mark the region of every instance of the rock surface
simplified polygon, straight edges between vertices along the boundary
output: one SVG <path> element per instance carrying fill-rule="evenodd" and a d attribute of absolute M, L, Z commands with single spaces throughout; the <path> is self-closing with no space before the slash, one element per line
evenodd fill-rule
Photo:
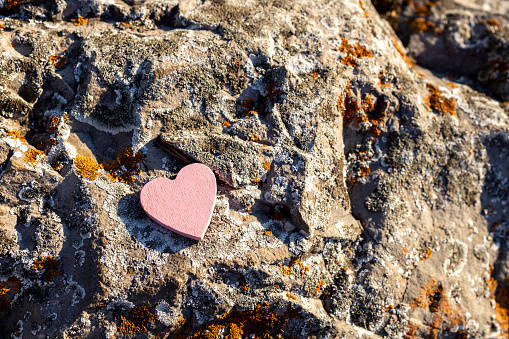
<path fill-rule="evenodd" d="M 428 1 L 369 0 L 152 1 L 88 0 L 20 1 L 0 0 L 0 316 L 0 338 L 363 338 L 493 338 L 509 336 L 508 223 L 509 183 L 509 68 L 509 10 L 505 1 Z M 210 167 L 219 179 L 213 218 L 203 241 L 196 242 L 163 229 L 144 214 L 138 195 L 144 184 L 155 177 L 173 178 L 188 162 L 200 162 Z"/>

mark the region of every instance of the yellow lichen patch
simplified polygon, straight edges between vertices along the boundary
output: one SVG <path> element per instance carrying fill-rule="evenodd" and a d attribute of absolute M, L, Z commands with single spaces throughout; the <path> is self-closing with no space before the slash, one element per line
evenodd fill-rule
<path fill-rule="evenodd" d="M 443 96 L 441 91 L 435 86 L 431 84 L 427 84 L 426 86 L 430 94 L 425 97 L 425 102 L 428 109 L 429 110 L 433 109 L 434 111 L 439 112 L 444 115 L 446 114 L 450 114 L 457 117 L 456 110 L 456 101 L 453 99 L 448 99 Z"/>
<path fill-rule="evenodd" d="M 83 26 L 87 24 L 88 18 L 84 18 L 81 16 L 80 16 L 76 19 L 71 19 L 71 21 L 75 24 L 73 25 L 79 26 Z"/>
<path fill-rule="evenodd" d="M 325 285 L 325 281 L 323 280 L 321 280 L 313 292 L 313 295 L 318 293 L 319 291 L 320 293 L 321 288 Z"/>
<path fill-rule="evenodd" d="M 227 127 L 231 125 L 230 124 L 228 121 L 224 121 L 222 124 L 223 127 Z"/>
<path fill-rule="evenodd" d="M 78 156 L 74 159 L 74 163 L 77 168 L 77 174 L 90 180 L 95 180 L 100 173 L 102 166 L 98 164 L 91 158 L 83 156 Z"/>
<path fill-rule="evenodd" d="M 52 115 L 49 119 L 47 125 L 47 129 L 50 133 L 51 132 L 55 131 L 60 120 L 60 118 L 54 115 Z"/>
<path fill-rule="evenodd" d="M 272 227 L 269 227 L 271 228 L 263 233 L 267 236 L 272 234 Z"/>
<path fill-rule="evenodd" d="M 263 161 L 263 165 L 265 169 L 266 170 L 268 170 L 266 171 L 270 170 L 271 162 L 269 161 L 265 161 L 264 163 Z"/>
<path fill-rule="evenodd" d="M 5 26 L 3 25 L 5 24 L 0 23 L 0 30 L 3 30 Z"/>
<path fill-rule="evenodd" d="M 8 130 L 6 133 L 6 135 L 12 138 L 18 140 L 22 142 L 26 142 L 26 139 L 22 136 L 17 131 L 13 130 Z"/>
<path fill-rule="evenodd" d="M 43 157 L 45 157 L 45 152 L 35 149 L 30 149 L 25 152 L 24 161 L 33 165 L 34 165 L 40 162 Z"/>
<path fill-rule="evenodd" d="M 430 248 L 426 247 L 422 253 L 420 254 L 419 258 L 422 260 L 428 259 L 432 254 L 432 252 Z"/>
<path fill-rule="evenodd" d="M 50 55 L 49 60 L 52 65 L 53 66 L 57 68 L 63 68 L 66 64 L 68 60 L 67 58 L 54 54 L 55 55 Z"/>
<path fill-rule="evenodd" d="M 155 308 L 149 309 L 144 305 L 140 305 L 131 310 L 129 314 L 129 319 L 127 319 L 123 316 L 121 316 L 121 322 L 118 326 L 118 330 L 125 334 L 147 332 L 146 326 L 151 322 L 157 320 L 157 313 Z"/>
<path fill-rule="evenodd" d="M 117 155 L 116 159 L 111 163 L 102 165 L 112 179 L 128 184 L 132 184 L 135 180 L 137 175 L 141 172 L 141 166 L 143 155 L 139 152 L 135 154 L 130 147 L 124 150 L 124 151 Z"/>
<path fill-rule="evenodd" d="M 287 310 L 279 316 L 266 307 L 260 305 L 256 305 L 253 310 L 240 311 L 234 310 L 224 314 L 218 318 L 197 328 L 193 328 L 190 323 L 186 323 L 180 326 L 173 334 L 174 339 L 215 339 L 221 330 L 225 328 L 225 339 L 252 338 L 273 338 L 275 334 L 280 334 L 284 332 L 284 327 L 289 319 L 299 316 L 299 311 L 292 308 L 290 304 Z"/>

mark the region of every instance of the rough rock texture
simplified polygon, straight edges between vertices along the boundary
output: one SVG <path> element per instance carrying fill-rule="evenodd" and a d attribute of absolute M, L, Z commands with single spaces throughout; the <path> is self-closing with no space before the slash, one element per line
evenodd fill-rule
<path fill-rule="evenodd" d="M 0 0 L 0 317 L 0 337 L 11 338 L 411 338 L 492 338 L 509 336 L 508 228 L 509 179 L 509 105 L 498 100 L 508 100 L 509 15 L 506 1 L 372 1 L 345 0 L 181 1 L 59 0 L 43 2 Z M 145 183 L 155 177 L 174 178 L 179 169 L 194 160 L 209 165 L 219 179 L 215 209 L 209 229 L 201 243 L 186 239 L 161 227 L 147 217 L 140 206 L 139 193 Z M 412 62 L 392 27 L 409 47 Z M 460 77 L 454 80 L 437 71 Z"/>

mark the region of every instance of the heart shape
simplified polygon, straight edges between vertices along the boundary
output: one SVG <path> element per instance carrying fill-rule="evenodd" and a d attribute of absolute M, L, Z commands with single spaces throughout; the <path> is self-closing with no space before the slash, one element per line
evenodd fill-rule
<path fill-rule="evenodd" d="M 157 178 L 147 183 L 141 191 L 140 196 L 141 205 L 149 217 L 162 226 L 176 233 L 195 240 L 202 240 L 210 222 L 215 203 L 216 189 L 216 179 L 210 168 L 202 164 L 197 163 L 188 165 L 181 169 L 174 180 L 163 178 Z"/>

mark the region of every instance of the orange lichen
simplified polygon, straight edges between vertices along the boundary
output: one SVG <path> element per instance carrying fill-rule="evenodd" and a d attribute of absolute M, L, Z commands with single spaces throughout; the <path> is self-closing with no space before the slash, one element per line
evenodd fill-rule
<path fill-rule="evenodd" d="M 369 13 L 366 10 L 366 8 L 363 2 L 361 1 L 363 0 L 359 0 L 359 3 L 360 7 L 362 10 L 365 17 L 369 17 Z"/>
<path fill-rule="evenodd" d="M 263 161 L 263 165 L 265 169 L 266 170 L 268 170 L 266 171 L 270 170 L 271 162 L 269 161 L 265 161 L 264 163 Z"/>
<path fill-rule="evenodd" d="M 258 136 L 250 135 L 249 140 L 249 142 L 258 142 L 262 139 Z"/>
<path fill-rule="evenodd" d="M 121 23 L 123 24 L 122 25 L 126 27 L 131 28 L 134 26 L 138 25 L 141 23 L 138 21 L 125 21 Z"/>
<path fill-rule="evenodd" d="M 58 172 L 62 170 L 63 166 L 63 164 L 62 163 L 57 161 L 53 166 L 52 164 L 52 168 Z"/>
<path fill-rule="evenodd" d="M 384 87 L 389 87 L 391 86 L 390 82 L 388 82 L 385 76 L 384 70 L 379 73 L 379 80 L 378 84 Z"/>
<path fill-rule="evenodd" d="M 359 109 L 358 102 L 357 104 L 357 99 L 351 92 L 350 87 L 350 83 L 348 83 L 346 88 L 345 89 L 345 96 L 344 98 L 340 97 L 342 103 L 344 103 L 344 107 L 342 111 L 343 123 L 345 127 L 349 125 L 352 119 L 352 116 L 357 113 Z M 338 106 L 339 104 L 339 99 L 338 101 Z"/>
<path fill-rule="evenodd" d="M 267 89 L 267 97 L 271 100 L 277 95 L 281 94 L 281 90 L 279 90 L 274 82 L 272 82 L 268 84 Z"/>
<path fill-rule="evenodd" d="M 318 294 L 316 293 L 320 292 L 321 288 L 325 285 L 325 281 L 323 280 L 321 280 L 318 284 L 314 291 L 313 290 L 313 294 Z"/>
<path fill-rule="evenodd" d="M 488 32 L 493 30 L 498 31 L 502 31 L 502 25 L 497 18 L 489 18 L 491 19 L 486 19 L 482 21 L 482 25 L 483 24 L 488 27 L 486 27 L 486 31 L 488 31 Z"/>
<path fill-rule="evenodd" d="M 272 220 L 276 220 L 283 221 L 284 217 L 283 213 L 279 212 L 275 212 L 271 217 L 270 219 Z"/>
<path fill-rule="evenodd" d="M 56 131 L 55 130 L 60 120 L 58 116 L 52 115 L 49 119 L 47 125 L 47 130 L 50 132 Z"/>
<path fill-rule="evenodd" d="M 261 185 L 262 184 L 260 179 L 259 178 L 255 178 L 252 182 L 252 184 L 256 185 L 260 187 Z"/>
<path fill-rule="evenodd" d="M 441 329 L 448 330 L 451 328 L 463 323 L 463 318 L 458 310 L 453 311 L 449 303 L 446 290 L 443 286 L 432 277 L 428 282 L 421 290 L 419 296 L 410 303 L 410 307 L 415 308 L 419 307 L 424 308 L 428 308 L 431 313 L 433 313 L 433 321 L 428 327 L 430 337 L 437 337 L 438 333 Z"/>
<path fill-rule="evenodd" d="M 26 142 L 26 140 L 22 135 L 21 137 L 20 133 L 14 130 L 8 130 L 5 134 L 13 139 L 14 139 L 18 140 L 22 142 Z"/>
<path fill-rule="evenodd" d="M 11 301 L 14 296 L 20 292 L 23 285 L 20 279 L 15 276 L 11 276 L 5 281 L 0 281 L 0 312 L 4 310 L 9 309 L 11 305 Z"/>
<path fill-rule="evenodd" d="M 269 227 L 271 228 L 263 233 L 267 236 L 272 234 L 272 227 Z"/>
<path fill-rule="evenodd" d="M 24 161 L 33 165 L 34 165 L 40 162 L 41 160 L 41 158 L 45 157 L 45 152 L 35 149 L 30 149 L 25 152 Z"/>
<path fill-rule="evenodd" d="M 494 279 L 492 275 L 494 267 L 492 266 L 490 266 L 488 271 L 489 277 L 490 275 L 489 279 L 487 279 L 486 283 L 490 291 L 492 291 L 492 292 L 496 290 L 498 284 L 496 280 Z"/>
<path fill-rule="evenodd" d="M 118 326 L 118 330 L 125 334 L 136 333 L 143 333 L 148 331 L 146 326 L 151 322 L 157 320 L 157 313 L 155 309 L 156 308 L 148 309 L 145 305 L 135 306 L 135 308 L 129 312 L 129 319 L 127 319 L 123 316 L 121 316 L 121 322 Z"/>
<path fill-rule="evenodd" d="M 312 79 L 316 81 L 317 79 L 318 81 L 319 76 L 319 72 L 316 71 L 312 73 Z"/>
<path fill-rule="evenodd" d="M 356 59 L 360 59 L 370 57 L 373 55 L 372 51 L 367 50 L 366 48 L 359 44 L 358 41 L 356 45 L 352 45 L 344 38 L 342 38 L 342 44 L 339 48 L 339 51 L 347 55 L 341 59 L 341 63 L 354 67 L 356 67 L 358 64 Z"/>
<path fill-rule="evenodd" d="M 447 84 L 452 87 L 454 88 L 458 88 L 459 86 L 454 83 L 450 81 L 448 81 Z"/>
<path fill-rule="evenodd" d="M 245 292 L 249 290 L 250 288 L 246 281 L 244 277 L 240 277 L 238 280 L 240 288 Z"/>
<path fill-rule="evenodd" d="M 294 295 L 288 292 L 287 291 L 286 296 L 290 299 L 297 300 L 297 297 Z"/>
<path fill-rule="evenodd" d="M 426 247 L 423 252 L 424 253 L 421 253 L 419 257 L 421 259 L 419 260 L 424 260 L 429 258 L 432 254 L 432 252 L 430 248 L 428 247 Z"/>
<path fill-rule="evenodd" d="M 41 257 L 40 258 L 35 260 L 32 267 L 35 270 L 46 270 L 41 278 L 44 282 L 51 282 L 57 274 L 58 262 L 58 260 L 54 259 L 50 256 L 49 256 L 45 258 L 45 259 Z"/>
<path fill-rule="evenodd" d="M 241 105 L 243 108 L 247 108 L 251 109 L 254 105 L 255 104 L 255 100 L 253 98 L 247 97 L 242 101 Z"/>
<path fill-rule="evenodd" d="M 504 287 L 499 287 L 497 292 L 495 296 L 496 304 L 496 318 L 500 326 L 502 331 L 505 338 L 509 338 L 509 295 L 508 282 L 508 278 L 506 278 Z"/>
<path fill-rule="evenodd" d="M 419 328 L 420 327 L 416 324 L 414 324 L 411 322 L 410 321 L 406 327 L 408 328 L 408 332 L 405 334 L 404 339 L 414 339 L 417 331 Z"/>
<path fill-rule="evenodd" d="M 53 66 L 57 68 L 63 68 L 66 64 L 68 60 L 67 58 L 54 54 L 55 55 L 50 55 L 49 60 L 52 65 Z"/>
<path fill-rule="evenodd" d="M 241 64 L 240 61 L 236 60 L 235 62 L 235 66 L 238 68 L 240 68 Z"/>
<path fill-rule="evenodd" d="M 414 64 L 407 55 L 404 51 L 402 47 L 400 45 L 398 41 L 394 36 L 390 35 L 389 35 L 395 47 L 395 48 L 403 59 L 406 64 L 412 67 Z"/>
<path fill-rule="evenodd" d="M 438 27 L 432 22 L 423 18 L 417 18 L 411 22 L 410 26 L 414 31 L 419 33 L 423 32 L 432 31 L 435 35 L 439 35 L 444 31 Z"/>
<path fill-rule="evenodd" d="M 79 26 L 83 26 L 87 24 L 88 18 L 84 18 L 80 15 L 77 19 L 71 19 L 71 21 L 75 24 L 73 25 Z"/>
<path fill-rule="evenodd" d="M 3 30 L 5 26 L 4 25 L 0 23 L 0 30 Z"/>
<path fill-rule="evenodd" d="M 100 173 L 102 166 L 98 164 L 91 158 L 83 156 L 78 156 L 74 159 L 74 163 L 77 168 L 77 174 L 90 180 L 95 180 Z"/>
<path fill-rule="evenodd" d="M 6 0 L 8 1 L 4 2 L 4 8 L 8 10 L 12 10 L 16 9 L 19 5 L 17 0 Z"/>
<path fill-rule="evenodd" d="M 279 316 L 266 307 L 260 305 L 256 305 L 253 310 L 240 311 L 234 310 L 224 314 L 218 318 L 197 328 L 192 328 L 191 323 L 186 323 L 180 326 L 173 334 L 174 339 L 215 339 L 221 330 L 225 329 L 228 334 L 224 336 L 225 339 L 252 338 L 268 338 L 272 335 L 283 333 L 287 321 L 299 316 L 299 311 L 292 308 L 290 304 L 286 311 Z"/>
<path fill-rule="evenodd" d="M 224 121 L 222 124 L 223 127 L 227 127 L 231 125 L 230 124 L 228 121 Z"/>
<path fill-rule="evenodd" d="M 280 267 L 283 271 L 283 274 L 288 275 L 295 275 L 295 273 L 291 267 L 287 265 L 280 265 Z"/>
<path fill-rule="evenodd" d="M 507 72 L 509 69 L 509 62 L 504 61 L 502 58 L 498 58 L 493 61 L 493 62 L 490 74 L 490 78 L 492 78 L 503 73 Z"/>
<path fill-rule="evenodd" d="M 118 154 L 115 160 L 111 163 L 102 164 L 103 168 L 108 172 L 108 176 L 113 179 L 127 184 L 131 184 L 135 181 L 136 177 L 141 171 L 140 165 L 142 164 L 143 154 L 139 153 L 134 154 L 133 150 L 129 147 L 122 152 Z"/>
<path fill-rule="evenodd" d="M 434 111 L 442 113 L 443 115 L 448 114 L 455 116 L 457 116 L 456 111 L 456 101 L 453 99 L 448 99 L 443 96 L 441 91 L 435 86 L 431 84 L 427 84 L 426 86 L 430 94 L 425 97 L 425 102 L 428 109 L 429 110 L 433 109 Z"/>
<path fill-rule="evenodd" d="M 301 275 L 305 275 L 309 270 L 309 267 L 305 266 L 302 262 L 299 262 L 299 265 L 301 269 Z"/>

